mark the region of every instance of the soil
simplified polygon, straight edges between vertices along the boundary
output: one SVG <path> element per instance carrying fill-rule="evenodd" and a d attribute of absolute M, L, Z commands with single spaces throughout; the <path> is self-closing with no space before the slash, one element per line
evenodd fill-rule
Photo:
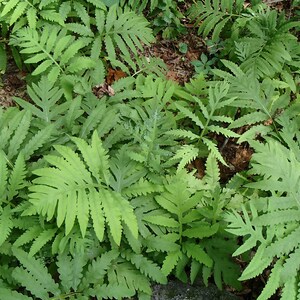
<path fill-rule="evenodd" d="M 167 78 L 176 82 L 182 84 L 189 81 L 194 74 L 194 66 L 190 63 L 194 60 L 199 59 L 201 53 L 205 51 L 205 44 L 202 38 L 201 38 L 195 34 L 194 29 L 190 28 L 189 33 L 175 40 L 164 40 L 160 35 L 158 38 L 156 43 L 150 46 L 145 48 L 145 52 L 144 52 L 146 56 L 152 56 L 160 58 L 164 61 L 168 69 L 167 74 Z M 180 52 L 180 44 L 186 44 L 187 53 Z"/>
<path fill-rule="evenodd" d="M 0 76 L 0 107 L 9 107 L 14 105 L 13 97 L 26 98 L 24 99 L 28 98 L 26 91 L 26 85 L 25 76 L 26 76 L 25 72 L 19 70 L 12 60 L 9 60 L 7 68 L 6 73 Z"/>

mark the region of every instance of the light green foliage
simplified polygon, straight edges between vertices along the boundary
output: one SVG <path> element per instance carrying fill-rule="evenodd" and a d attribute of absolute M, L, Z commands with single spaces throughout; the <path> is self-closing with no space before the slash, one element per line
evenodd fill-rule
<path fill-rule="evenodd" d="M 265 144 L 253 141 L 252 145 L 257 152 L 253 155 L 253 161 L 251 173 L 260 175 L 261 179 L 256 182 L 247 184 L 248 187 L 262 191 L 267 191 L 270 193 L 264 195 L 263 192 L 259 202 L 250 203 L 251 215 L 244 208 L 242 216 L 237 213 L 228 214 L 227 220 L 230 222 L 228 231 L 237 235 L 248 236 L 243 244 L 233 255 L 238 255 L 245 252 L 258 245 L 257 252 L 241 276 L 240 280 L 245 280 L 256 276 L 262 273 L 266 268 L 270 268 L 272 272 L 264 289 L 258 299 L 268 299 L 275 293 L 278 288 L 283 288 L 283 293 L 281 299 L 287 299 L 291 294 L 298 295 L 298 290 L 293 283 L 299 275 L 300 264 L 299 257 L 299 220 L 300 216 L 299 209 L 299 196 L 300 198 L 299 185 L 300 175 L 299 146 L 296 152 L 269 138 Z M 281 137 L 289 142 L 290 138 L 288 133 L 281 132 Z M 275 261 L 273 265 L 270 264 Z"/>
<path fill-rule="evenodd" d="M 30 188 L 30 201 L 34 206 L 37 212 L 45 216 L 49 221 L 55 216 L 58 228 L 65 223 L 65 234 L 68 235 L 72 229 L 77 218 L 82 236 L 85 236 L 90 217 L 96 234 L 101 242 L 103 239 L 106 222 L 107 223 L 115 243 L 120 244 L 122 231 L 122 225 L 121 221 L 127 225 L 134 237 L 137 237 L 137 225 L 133 210 L 129 203 L 118 193 L 108 189 L 110 177 L 109 170 L 109 160 L 106 152 L 103 148 L 96 132 L 94 132 L 90 146 L 84 140 L 77 138 L 73 138 L 82 156 L 83 160 L 72 150 L 65 146 L 56 146 L 55 149 L 61 156 L 48 155 L 45 160 L 55 168 L 44 168 L 33 171 L 39 177 L 34 180 L 35 185 Z"/>
<path fill-rule="evenodd" d="M 290 33 L 292 28 L 299 25 L 299 23 L 286 20 L 283 14 L 269 8 L 268 6 L 261 4 L 251 7 L 244 5 L 244 1 L 239 0 L 231 1 L 221 0 L 213 1 L 208 0 L 196 2 L 190 9 L 190 17 L 199 23 L 199 27 L 198 32 L 205 37 L 212 33 L 212 41 L 217 42 L 220 37 L 226 37 L 223 53 L 230 56 L 231 59 L 237 61 L 243 71 L 253 73 L 257 77 L 262 78 L 266 76 L 274 77 L 277 72 L 281 72 L 287 65 L 294 65 L 293 61 L 299 61 L 299 51 L 293 51 L 297 48 L 297 37 Z"/>
<path fill-rule="evenodd" d="M 228 189 L 222 190 L 219 183 L 219 173 L 216 158 L 211 154 L 207 160 L 206 170 L 207 172 L 204 178 L 200 181 L 194 178 L 191 174 L 187 174 L 183 171 L 172 177 L 168 177 L 164 192 L 154 198 L 159 206 L 155 209 L 144 213 L 143 219 L 150 228 L 155 225 L 165 229 L 158 233 L 146 236 L 146 243 L 152 251 L 157 251 L 166 252 L 165 258 L 162 267 L 162 271 L 167 275 L 171 273 L 174 268 L 176 276 L 180 279 L 186 281 L 185 266 L 191 265 L 190 279 L 192 283 L 198 274 L 202 274 L 203 280 L 207 283 L 211 273 L 213 273 L 216 284 L 221 288 L 224 281 L 235 286 L 236 288 L 240 288 L 237 279 L 239 273 L 238 268 L 231 259 L 231 251 L 236 248 L 236 243 L 232 236 L 225 234 L 222 222 L 223 209 L 230 206 L 230 198 L 233 192 Z M 231 270 L 229 274 L 227 272 L 229 268 Z"/>
<path fill-rule="evenodd" d="M 297 39 L 299 23 L 288 20 L 283 14 L 269 8 L 260 1 L 240 1 L 210 0 L 194 2 L 189 13 L 191 20 L 195 20 L 207 47 L 202 54 L 203 67 L 196 76 L 183 86 L 165 79 L 166 66 L 161 60 L 143 55 L 145 46 L 154 41 L 154 35 L 161 31 L 164 37 L 185 31 L 179 21 L 183 16 L 180 11 L 187 5 L 182 1 L 132 0 L 128 1 L 106 0 L 70 1 L 52 0 L 0 1 L 0 73 L 10 69 L 11 63 L 7 56 L 10 52 L 19 68 L 26 66 L 28 84 L 25 96 L 13 97 L 16 107 L 0 108 L 0 300 L 65 299 L 73 300 L 138 298 L 150 300 L 152 283 L 165 284 L 169 277 L 192 283 L 201 278 L 206 285 L 212 278 L 220 290 L 224 284 L 239 290 L 241 286 L 239 280 L 248 280 L 262 274 L 270 274 L 258 299 L 268 299 L 280 289 L 281 300 L 299 299 L 300 248 L 299 243 L 300 122 L 299 85 L 300 50 Z M 251 147 L 253 153 L 249 171 L 245 170 L 228 181 L 224 177 L 224 165 L 231 161 L 228 149 L 237 149 L 234 157 L 239 163 L 241 147 Z M 105 80 L 107 71 L 123 70 L 128 76 L 112 82 Z M 247 265 L 243 270 L 231 256 L 241 256 Z M 195 173 L 193 163 L 199 168 Z"/>
<path fill-rule="evenodd" d="M 86 46 L 91 41 L 84 39 L 79 39 L 75 40 L 74 36 L 67 34 L 66 29 L 61 29 L 61 27 L 52 25 L 45 25 L 39 32 L 35 29 L 25 28 L 18 31 L 16 37 L 11 43 L 19 46 L 22 48 L 21 53 L 28 53 L 32 56 L 24 62 L 34 64 L 39 63 L 39 65 L 31 74 L 36 75 L 48 73 L 48 78 L 51 82 L 55 82 L 61 74 L 70 74 L 93 67 L 95 63 L 91 58 L 82 56 L 79 55 L 79 50 Z"/>
<path fill-rule="evenodd" d="M 227 137 L 239 137 L 236 133 L 220 125 L 222 123 L 232 123 L 233 119 L 229 116 L 222 114 L 222 108 L 229 106 L 235 99 L 235 97 L 229 97 L 228 93 L 230 85 L 227 81 L 220 82 L 213 86 L 201 88 L 201 84 L 199 90 L 201 91 L 200 96 L 196 94 L 200 92 L 194 90 L 197 83 L 204 79 L 200 76 L 191 84 L 186 84 L 186 91 L 178 93 L 178 96 L 188 101 L 187 103 L 175 103 L 175 106 L 180 113 L 178 118 L 182 119 L 182 117 L 189 118 L 193 123 L 195 130 L 190 130 L 178 129 L 169 131 L 169 134 L 179 137 L 186 138 L 196 142 L 194 145 L 185 145 L 180 149 L 177 152 L 173 159 L 182 159 L 177 170 L 182 170 L 186 164 L 192 161 L 199 156 L 207 156 L 207 150 L 215 155 L 219 161 L 226 165 L 226 163 L 214 142 L 207 138 L 208 133 L 213 133 L 222 134 Z M 189 107 L 189 106 L 193 106 L 194 112 Z"/>

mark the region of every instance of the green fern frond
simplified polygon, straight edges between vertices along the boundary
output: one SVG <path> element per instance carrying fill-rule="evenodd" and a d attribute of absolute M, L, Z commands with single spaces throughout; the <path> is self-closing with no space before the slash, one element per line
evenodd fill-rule
<path fill-rule="evenodd" d="M 16 291 L 12 291 L 10 288 L 0 287 L 0 299 L 3 300 L 32 300 L 32 298 L 22 294 Z"/>
<path fill-rule="evenodd" d="M 216 144 L 212 141 L 206 138 L 202 138 L 203 142 L 207 147 L 210 152 L 224 165 L 227 166 L 227 164 L 226 162 L 219 151 Z"/>
<path fill-rule="evenodd" d="M 273 258 L 266 255 L 265 252 L 265 245 L 261 244 L 258 248 L 254 256 L 249 264 L 244 271 L 239 280 L 245 280 L 256 277 L 257 276 L 262 273 L 264 269 L 268 267 L 271 263 L 273 259 Z"/>
<path fill-rule="evenodd" d="M 135 196 L 147 195 L 147 194 L 156 192 L 160 192 L 164 189 L 161 186 L 155 185 L 151 183 L 148 181 L 146 181 L 141 178 L 138 182 L 125 189 L 123 189 L 122 193 L 125 195 L 130 197 Z"/>
<path fill-rule="evenodd" d="M 280 286 L 282 266 L 283 260 L 282 262 L 282 259 L 276 262 L 272 269 L 272 272 L 263 290 L 257 299 L 259 300 L 268 299 L 274 294 L 279 287 Z"/>
<path fill-rule="evenodd" d="M 88 269 L 83 280 L 89 284 L 95 284 L 95 285 L 102 281 L 107 272 L 107 271 L 111 266 L 117 259 L 119 257 L 119 253 L 120 252 L 115 249 L 110 251 L 105 252 L 99 256 L 89 264 Z"/>
<path fill-rule="evenodd" d="M 199 136 L 195 134 L 190 131 L 182 129 L 173 129 L 175 130 L 171 130 L 166 133 L 169 134 L 176 136 L 176 137 L 187 138 L 191 140 L 199 139 Z"/>
<path fill-rule="evenodd" d="M 282 300 L 295 299 L 297 299 L 298 291 L 297 283 L 296 282 L 296 278 L 294 277 L 284 283 L 284 286 L 282 290 L 281 297 Z"/>
<path fill-rule="evenodd" d="M 212 40 L 214 41 L 218 40 L 222 31 L 226 24 L 231 22 L 240 14 L 243 9 L 243 1 L 239 0 L 233 1 L 220 0 L 214 1 L 206 0 L 208 1 L 199 1 L 194 4 L 189 10 L 189 15 L 192 20 L 196 20 L 196 23 L 199 24 L 198 33 L 206 37 L 212 32 Z"/>
<path fill-rule="evenodd" d="M 29 54 L 32 56 L 24 62 L 34 64 L 39 63 L 39 66 L 31 73 L 34 75 L 48 73 L 48 78 L 50 82 L 55 82 L 61 74 L 65 74 L 72 73 L 72 64 L 79 58 L 78 51 L 86 45 L 87 41 L 83 38 L 75 40 L 74 36 L 67 34 L 67 30 L 55 25 L 45 25 L 42 30 L 38 30 L 27 28 L 20 29 L 12 39 L 11 44 L 23 48 L 20 52 L 25 54 Z M 88 69 L 93 64 L 91 59 L 87 59 L 88 65 L 83 69 Z"/>
<path fill-rule="evenodd" d="M 54 120 L 57 115 L 58 108 L 57 103 L 62 97 L 63 91 L 57 87 L 46 78 L 48 77 L 43 76 L 37 85 L 33 82 L 32 87 L 28 86 L 27 88 L 28 94 L 35 105 L 32 104 L 15 96 L 14 100 L 22 107 L 31 111 L 33 115 L 34 115 L 48 122 Z"/>
<path fill-rule="evenodd" d="M 117 6 L 114 5 L 110 7 L 106 17 L 105 31 L 104 42 L 106 47 L 106 51 L 108 54 L 108 58 L 113 65 L 117 64 L 116 55 L 116 47 L 119 48 L 123 56 L 124 61 L 126 61 L 131 65 L 135 65 L 131 57 L 129 50 L 136 56 L 138 55 L 137 49 L 143 50 L 142 44 L 149 45 L 154 39 L 154 37 L 148 25 L 149 25 L 148 21 L 143 17 L 137 15 L 133 12 L 121 12 L 121 13 L 117 11 Z M 137 23 L 140 26 L 136 26 Z"/>
<path fill-rule="evenodd" d="M 183 244 L 183 248 L 187 256 L 192 258 L 200 263 L 206 265 L 204 266 L 210 267 L 213 265 L 213 261 L 209 256 L 199 244 L 195 244 L 190 242 L 186 242 Z"/>
<path fill-rule="evenodd" d="M 180 251 L 175 251 L 177 252 L 172 252 L 168 253 L 168 254 L 165 259 L 162 266 L 162 273 L 166 276 L 170 274 L 177 264 L 178 262 L 182 257 L 182 252 Z"/>
<path fill-rule="evenodd" d="M 27 253 L 20 249 L 13 249 L 13 253 L 20 262 L 23 267 L 16 267 L 13 271 L 13 278 L 17 281 L 34 295 L 42 299 L 48 299 L 51 293 L 54 295 L 60 295 L 60 291 L 57 283 L 53 279 L 41 261 L 33 257 L 29 257 Z"/>
<path fill-rule="evenodd" d="M 25 165 L 25 161 L 23 156 L 21 152 L 17 158 L 15 162 L 14 167 L 11 173 L 8 181 L 7 198 L 8 201 L 11 201 L 16 194 L 17 196 L 18 191 L 22 189 L 25 185 L 26 170 Z"/>
<path fill-rule="evenodd" d="M 31 192 L 30 197 L 30 201 L 40 214 L 47 216 L 48 221 L 55 216 L 58 227 L 65 223 L 65 230 L 67 235 L 71 231 L 77 217 L 82 236 L 85 236 L 90 217 L 94 225 L 94 229 L 98 238 L 102 241 L 104 229 L 103 224 L 104 217 L 114 240 L 119 245 L 122 233 L 122 227 L 121 220 L 128 226 L 134 237 L 137 237 L 137 222 L 131 206 L 127 200 L 122 197 L 119 193 L 109 190 L 106 181 L 108 174 L 108 159 L 99 139 L 98 134 L 95 132 L 93 136 L 91 145 L 88 145 L 79 139 L 74 139 L 85 161 L 80 158 L 78 154 L 66 146 L 55 146 L 56 150 L 61 156 L 49 155 L 45 157 L 46 161 L 52 165 L 52 168 L 44 168 L 33 171 L 39 177 L 34 180 L 34 184 L 30 188 Z"/>
<path fill-rule="evenodd" d="M 248 37 L 242 37 L 239 42 L 235 42 L 236 49 L 236 53 L 241 62 L 241 68 L 246 72 L 251 71 L 259 77 L 269 76 L 273 77 L 276 72 L 281 72 L 285 63 L 289 63 L 291 60 L 291 53 L 289 53 L 289 44 L 293 44 L 297 38 L 288 32 L 294 26 L 293 22 L 288 22 L 281 18 L 275 10 L 271 10 L 268 8 L 257 13 L 255 17 L 248 22 L 247 27 L 250 33 Z"/>
<path fill-rule="evenodd" d="M 31 115 L 30 111 L 25 111 L 19 112 L 19 111 L 11 118 L 9 118 L 8 122 L 1 127 L 0 135 L 2 143 L 1 144 L 1 150 L 7 151 L 6 155 L 8 159 L 14 158 L 18 153 L 22 143 L 25 139 L 28 133 L 30 125 L 31 119 Z"/>
<path fill-rule="evenodd" d="M 5 242 L 10 234 L 13 227 L 13 221 L 12 212 L 9 206 L 7 206 L 2 209 L 0 209 L 0 225 L 1 235 L 0 242 L 0 246 Z"/>
<path fill-rule="evenodd" d="M 57 231 L 57 228 L 49 228 L 51 229 L 46 229 L 42 232 L 40 234 L 38 237 L 36 237 L 32 244 L 28 255 L 30 256 L 34 256 L 43 246 L 54 238 Z"/>
<path fill-rule="evenodd" d="M 195 146 L 183 146 L 175 156 L 177 158 L 182 155 L 180 166 L 177 168 L 181 169 L 189 162 L 197 156 L 203 155 L 203 153 L 212 152 L 219 161 L 226 165 L 226 163 L 216 145 L 214 142 L 207 138 L 208 133 L 211 132 L 228 137 L 238 137 L 240 136 L 228 128 L 224 128 L 224 122 L 231 124 L 234 120 L 228 116 L 222 116 L 221 110 L 226 107 L 231 106 L 236 97 L 228 94 L 231 86 L 227 81 L 218 82 L 212 85 L 208 89 L 206 86 L 206 93 L 207 99 L 199 98 L 195 96 L 187 97 L 185 93 L 176 92 L 176 95 L 182 96 L 188 101 L 193 103 L 193 111 L 189 108 L 177 103 L 174 104 L 180 113 L 179 118 L 185 117 L 190 119 L 195 125 L 201 129 L 201 133 L 198 135 L 191 130 L 181 129 L 172 130 L 167 134 L 170 134 L 181 137 L 186 137 L 192 140 L 197 140 L 198 153 L 195 152 L 196 148 Z M 194 93 L 198 94 L 199 92 L 194 87 L 187 86 L 186 90 L 190 90 Z M 184 149 L 189 150 L 188 157 L 184 150 Z M 201 89 L 201 94 L 203 95 L 203 89 Z"/>
<path fill-rule="evenodd" d="M 199 151 L 195 146 L 191 145 L 183 145 L 176 153 L 172 158 L 172 160 L 176 160 L 180 159 L 180 162 L 177 168 L 178 173 L 179 172 L 184 169 L 185 166 L 189 163 L 193 161 L 198 157 L 199 153 Z"/>
<path fill-rule="evenodd" d="M 151 278 L 153 280 L 159 283 L 164 284 L 168 281 L 167 280 L 166 278 L 161 271 L 161 270 L 158 266 L 148 259 L 142 255 L 140 254 L 136 254 L 128 250 L 124 252 L 121 255 L 129 261 L 139 270 L 144 274 Z"/>
<path fill-rule="evenodd" d="M 75 291 L 77 291 L 79 284 L 80 284 L 83 277 L 83 268 L 86 264 L 86 261 L 83 255 L 77 254 L 73 259 L 70 255 L 64 254 L 62 254 L 58 256 L 58 258 L 56 264 L 58 268 L 60 283 L 63 288 L 65 292 L 69 292 L 71 289 Z"/>
<path fill-rule="evenodd" d="M 13 245 L 16 247 L 20 247 L 25 244 L 30 242 L 33 240 L 43 232 L 43 228 L 39 225 L 34 225 L 36 226 L 32 226 L 25 231 L 24 233 L 19 235 L 19 236 L 15 241 Z"/>
<path fill-rule="evenodd" d="M 299 272 L 300 266 L 300 249 L 299 247 L 294 250 L 296 251 L 291 252 L 289 256 L 285 261 L 280 275 L 281 282 L 286 282 L 286 281 L 291 279 L 292 278 L 296 278 Z"/>
<path fill-rule="evenodd" d="M 226 218 L 229 223 L 228 231 L 236 235 L 251 236 L 232 255 L 238 255 L 260 244 L 254 256 L 240 278 L 240 280 L 246 280 L 254 277 L 260 274 L 267 268 L 271 269 L 271 275 L 267 284 L 258 299 L 269 299 L 276 290 L 283 287 L 283 296 L 280 298 L 285 300 L 288 295 L 296 295 L 298 291 L 295 285 L 295 280 L 299 274 L 300 256 L 298 235 L 299 229 L 299 180 L 300 176 L 299 169 L 299 161 L 294 152 L 280 143 L 272 139 L 266 139 L 265 143 L 257 142 L 253 142 L 253 146 L 256 152 L 253 156 L 253 161 L 252 170 L 248 173 L 255 174 L 259 174 L 260 180 L 246 185 L 252 188 L 256 188 L 262 191 L 270 191 L 270 196 L 261 196 L 260 200 L 266 201 L 266 205 L 260 205 L 259 202 L 251 204 L 249 214 L 243 207 L 243 218 L 236 212 L 229 214 L 229 218 Z M 294 289 L 287 292 L 287 287 Z M 275 265 L 271 264 L 275 259 Z M 276 167 L 273 165 L 276 160 Z"/>
<path fill-rule="evenodd" d="M 3 200 L 6 196 L 6 190 L 8 178 L 7 157 L 6 159 L 6 157 L 2 150 L 0 153 L 0 193 L 1 205 L 3 201 Z"/>

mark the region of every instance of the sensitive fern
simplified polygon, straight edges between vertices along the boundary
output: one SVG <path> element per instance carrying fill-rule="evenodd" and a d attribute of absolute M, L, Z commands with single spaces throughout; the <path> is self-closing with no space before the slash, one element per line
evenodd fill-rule
<path fill-rule="evenodd" d="M 70 74 L 93 67 L 95 63 L 91 58 L 83 56 L 78 53 L 80 49 L 90 43 L 90 40 L 80 39 L 75 40 L 74 36 L 68 34 L 66 29 L 62 29 L 61 27 L 53 25 L 46 25 L 40 30 L 28 28 L 23 28 L 17 32 L 15 38 L 11 41 L 12 45 L 17 45 L 22 48 L 21 53 L 31 54 L 31 57 L 24 62 L 34 64 L 39 63 L 39 66 L 33 71 L 32 75 L 38 75 L 47 72 L 48 74 L 48 78 L 51 82 L 55 82 L 60 75 L 66 74 Z"/>
<path fill-rule="evenodd" d="M 222 31 L 226 25 L 236 19 L 243 10 L 244 0 L 237 0 L 233 1 L 219 0 L 215 1 L 208 0 L 204 1 L 198 1 L 190 8 L 189 12 L 189 16 L 193 19 L 199 24 L 198 33 L 206 37 L 212 32 L 212 40 L 215 41 L 219 38 Z"/>
<path fill-rule="evenodd" d="M 240 287 L 237 278 L 239 273 L 238 268 L 231 260 L 231 251 L 225 250 L 220 252 L 219 248 L 236 249 L 235 242 L 232 236 L 225 233 L 222 227 L 223 211 L 224 207 L 229 206 L 231 190 L 220 192 L 219 175 L 216 158 L 210 155 L 207 162 L 207 174 L 201 181 L 197 180 L 193 176 L 182 171 L 175 176 L 168 178 L 168 182 L 165 185 L 165 191 L 154 198 L 159 207 L 152 207 L 152 210 L 143 213 L 143 220 L 156 234 L 148 234 L 145 239 L 145 244 L 152 250 L 166 253 L 162 268 L 163 273 L 167 275 L 174 272 L 179 279 L 183 281 L 187 280 L 185 269 L 186 265 L 191 265 L 190 279 L 192 283 L 200 272 L 206 284 L 208 283 L 208 279 L 213 272 L 217 286 L 222 289 L 222 281 L 227 282 L 239 289 Z M 153 225 L 159 226 L 160 230 L 156 230 Z M 229 267 L 231 270 L 230 275 L 226 273 Z M 211 218 L 214 222 L 210 223 Z"/>
<path fill-rule="evenodd" d="M 109 189 L 109 162 L 107 154 L 102 145 L 96 131 L 93 135 L 91 145 L 78 138 L 73 138 L 82 156 L 82 158 L 70 148 L 65 146 L 55 146 L 56 151 L 61 155 L 49 155 L 45 157 L 46 161 L 53 166 L 36 170 L 33 172 L 40 177 L 34 180 L 34 185 L 30 187 L 30 201 L 34 206 L 37 212 L 45 216 L 50 220 L 55 217 L 58 228 L 65 222 L 65 230 L 66 234 L 70 233 L 77 218 L 82 235 L 84 237 L 87 229 L 90 218 L 91 218 L 95 232 L 100 241 L 103 239 L 106 222 L 114 240 L 117 244 L 120 244 L 122 232 L 122 221 L 126 224 L 134 236 L 137 237 L 137 227 L 136 218 L 128 201 L 119 194 Z"/>
<path fill-rule="evenodd" d="M 244 208 L 242 217 L 237 213 L 229 214 L 227 219 L 230 223 L 228 231 L 238 235 L 248 236 L 244 243 L 233 255 L 238 255 L 258 245 L 257 252 L 241 276 L 240 280 L 246 280 L 259 275 L 267 268 L 271 268 L 271 274 L 265 287 L 258 299 L 268 299 L 280 288 L 284 289 L 280 299 L 288 299 L 290 295 L 289 288 L 295 289 L 291 293 L 298 296 L 298 289 L 291 283 L 298 279 L 300 266 L 299 255 L 299 228 L 298 224 L 300 219 L 299 206 L 299 199 L 300 195 L 299 186 L 300 175 L 299 171 L 300 163 L 293 151 L 285 147 L 272 139 L 268 139 L 267 143 L 264 144 L 257 142 L 251 144 L 257 152 L 253 156 L 253 168 L 250 173 L 261 175 L 261 180 L 247 184 L 248 187 L 269 192 L 266 196 L 261 196 L 260 202 L 250 204 L 251 216 Z M 273 164 L 276 160 L 276 166 Z M 274 265 L 271 264 L 275 261 Z"/>
<path fill-rule="evenodd" d="M 190 119 L 194 125 L 195 130 L 188 130 L 182 129 L 169 131 L 169 134 L 179 137 L 187 138 L 197 143 L 190 145 L 184 145 L 176 154 L 173 159 L 181 158 L 178 170 L 183 169 L 184 165 L 199 156 L 203 156 L 208 151 L 213 153 L 222 163 L 226 165 L 226 163 L 214 142 L 209 139 L 207 135 L 210 133 L 221 134 L 227 137 L 237 137 L 238 135 L 234 132 L 222 126 L 221 123 L 233 123 L 232 117 L 219 114 L 220 111 L 225 107 L 230 105 L 236 98 L 227 96 L 230 86 L 228 82 L 220 82 L 208 88 L 208 98 L 202 98 L 184 93 L 179 93 L 179 97 L 180 95 L 194 106 L 197 107 L 197 111 L 192 111 L 187 104 L 183 102 L 183 105 L 175 102 L 175 106 L 179 112 L 179 118 L 182 119 L 184 117 Z M 194 87 L 191 85 L 187 85 L 185 89 L 193 91 Z"/>

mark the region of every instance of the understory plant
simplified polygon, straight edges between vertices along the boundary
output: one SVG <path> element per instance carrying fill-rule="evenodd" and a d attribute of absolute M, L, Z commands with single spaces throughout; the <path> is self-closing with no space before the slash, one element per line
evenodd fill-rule
<path fill-rule="evenodd" d="M 270 274 L 258 299 L 269 299 L 274 293 L 287 300 L 299 298 L 299 228 L 300 112 L 299 79 L 300 55 L 298 42 L 299 24 L 259 1 L 195 1 L 187 14 L 198 28 L 198 34 L 219 46 L 218 50 L 209 52 L 213 62 L 209 73 L 201 72 L 183 86 L 165 79 L 166 66 L 160 59 L 143 55 L 144 47 L 150 45 L 162 29 L 164 37 L 183 31 L 179 21 L 182 16 L 178 7 L 183 1 L 113 0 L 63 1 L 59 0 L 23 1 L 8 0 L 0 2 L 0 74 L 5 71 L 13 58 L 18 67 L 27 69 L 27 90 L 24 96 L 14 97 L 14 106 L 0 110 L 0 300 L 59 299 L 122 299 L 126 298 L 151 299 L 153 283 L 166 284 L 171 277 L 191 284 L 202 281 L 207 285 L 213 281 L 220 290 L 226 285 L 238 291 L 243 288 L 241 281 Z M 221 183 L 221 172 L 233 167 L 223 151 L 228 141 L 236 147 L 251 147 L 253 153 L 249 169 Z M 108 81 L 108 71 L 120 72 L 123 77 Z M 195 171 L 192 166 L 203 161 L 203 169 Z"/>

